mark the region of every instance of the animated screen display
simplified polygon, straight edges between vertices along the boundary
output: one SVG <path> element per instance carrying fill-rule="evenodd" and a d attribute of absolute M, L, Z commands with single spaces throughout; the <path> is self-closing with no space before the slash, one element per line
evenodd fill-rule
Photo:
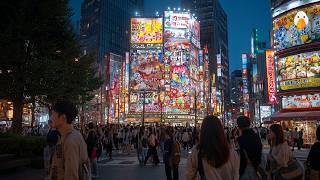
<path fill-rule="evenodd" d="M 287 96 L 282 98 L 282 105 L 283 109 L 293 109 L 310 108 L 320 108 L 320 94 L 307 94 L 309 95 L 305 95 Z"/>
<path fill-rule="evenodd" d="M 163 78 L 163 70 L 161 62 L 162 56 L 162 52 L 161 50 L 151 49 L 147 49 L 143 50 L 132 50 L 131 55 L 131 63 L 130 82 L 130 86 L 132 91 L 140 91 L 144 90 L 148 91 L 152 90 L 154 91 L 158 90 L 158 87 L 162 78 Z"/>
<path fill-rule="evenodd" d="M 190 13 L 186 12 L 181 12 L 169 11 L 165 11 L 164 14 L 164 26 L 167 30 L 167 28 L 186 29 L 189 28 L 190 19 L 191 17 Z"/>
<path fill-rule="evenodd" d="M 300 45 L 316 42 L 320 40 L 320 3 L 316 3 L 308 6 L 309 7 L 304 7 L 292 10 L 281 15 L 277 17 L 273 20 L 274 46 L 275 50 L 280 50 Z"/>
<path fill-rule="evenodd" d="M 315 51 L 313 52 L 303 53 L 291 56 L 288 56 L 283 58 L 279 58 L 277 67 L 278 79 L 279 86 L 282 91 L 301 88 L 320 87 L 320 51 Z"/>
<path fill-rule="evenodd" d="M 147 44 L 162 43 L 163 41 L 163 34 L 162 18 L 132 18 L 131 21 L 131 43 L 135 44 L 138 43 L 149 43 Z"/>

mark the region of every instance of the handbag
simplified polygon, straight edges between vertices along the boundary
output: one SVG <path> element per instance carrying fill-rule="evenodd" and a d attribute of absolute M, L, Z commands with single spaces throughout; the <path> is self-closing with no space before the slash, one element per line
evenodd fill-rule
<path fill-rule="evenodd" d="M 288 163 L 287 167 L 281 167 L 279 170 L 279 174 L 281 178 L 285 180 L 302 179 L 303 177 L 303 171 L 297 159 L 295 158 L 291 158 Z"/>

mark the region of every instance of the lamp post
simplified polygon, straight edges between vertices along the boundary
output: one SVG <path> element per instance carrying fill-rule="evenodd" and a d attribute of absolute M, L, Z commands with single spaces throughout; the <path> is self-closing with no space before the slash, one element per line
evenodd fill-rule
<path fill-rule="evenodd" d="M 120 94 L 118 94 L 118 100 L 117 98 L 118 102 L 118 125 L 120 125 Z"/>
<path fill-rule="evenodd" d="M 195 118 L 194 125 L 196 128 L 197 122 L 197 92 L 195 89 L 194 98 L 195 114 Z"/>

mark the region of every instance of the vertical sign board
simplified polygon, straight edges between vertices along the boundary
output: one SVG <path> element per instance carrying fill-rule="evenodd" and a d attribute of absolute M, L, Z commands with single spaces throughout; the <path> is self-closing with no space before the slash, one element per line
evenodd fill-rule
<path fill-rule="evenodd" d="M 273 51 L 271 50 L 266 50 L 266 60 L 267 74 L 268 92 L 268 100 L 269 104 L 275 104 L 276 102 L 276 92 L 275 75 L 274 71 L 275 65 L 274 67 L 275 62 L 274 60 Z"/>
<path fill-rule="evenodd" d="M 220 77 L 222 76 L 221 63 L 221 54 L 217 54 L 217 76 Z"/>
<path fill-rule="evenodd" d="M 248 82 L 248 75 L 247 62 L 248 64 L 247 54 L 242 54 L 242 73 L 243 89 L 243 96 L 244 110 L 244 114 L 245 116 L 249 116 L 249 99 Z"/>

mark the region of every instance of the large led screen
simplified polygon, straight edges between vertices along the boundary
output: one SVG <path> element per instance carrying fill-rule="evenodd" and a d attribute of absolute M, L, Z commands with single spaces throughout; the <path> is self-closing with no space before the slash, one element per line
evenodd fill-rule
<path fill-rule="evenodd" d="M 130 107 L 129 111 L 132 112 L 136 113 L 137 112 L 143 112 L 143 105 L 144 103 L 145 112 L 149 113 L 160 112 L 160 100 L 159 93 L 155 92 L 145 92 L 145 100 L 144 98 L 144 94 L 143 92 L 135 93 L 134 92 L 130 94 Z"/>
<path fill-rule="evenodd" d="M 162 18 L 132 18 L 131 21 L 131 43 L 135 44 L 140 43 L 152 44 L 157 43 L 162 43 L 163 39 L 163 34 Z"/>
<path fill-rule="evenodd" d="M 292 109 L 310 108 L 308 109 L 318 108 L 316 109 L 320 108 L 320 94 L 309 94 L 307 95 L 300 95 L 290 96 L 286 96 L 282 98 L 282 105 L 283 109 L 294 110 Z"/>
<path fill-rule="evenodd" d="M 132 91 L 153 90 L 158 90 L 159 85 L 163 75 L 162 65 L 161 63 L 162 55 L 162 51 L 160 50 L 150 49 L 146 49 L 144 50 L 132 50 L 131 55 L 131 63 L 130 82 L 130 86 Z"/>
<path fill-rule="evenodd" d="M 280 50 L 296 46 L 310 43 L 314 42 L 318 42 L 320 39 L 320 3 L 316 3 L 305 7 L 295 9 L 280 15 L 273 20 L 274 44 L 275 50 Z"/>
<path fill-rule="evenodd" d="M 277 81 L 278 79 L 279 86 L 282 91 L 301 88 L 320 87 L 320 51 L 316 51 L 314 52 L 303 53 L 282 58 L 279 58 L 277 68 L 278 76 Z"/>

